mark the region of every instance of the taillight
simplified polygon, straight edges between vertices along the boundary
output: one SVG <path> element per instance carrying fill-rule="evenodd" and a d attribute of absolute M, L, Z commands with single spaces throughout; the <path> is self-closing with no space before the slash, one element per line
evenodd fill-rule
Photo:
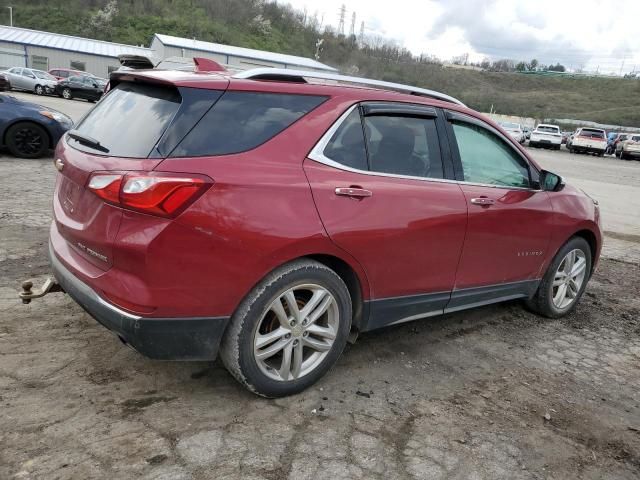
<path fill-rule="evenodd" d="M 149 214 L 167 217 L 173 217 L 181 212 L 207 190 L 212 183 L 208 177 L 200 176 L 153 172 L 134 172 L 128 173 L 94 172 L 89 179 L 88 188 L 99 197 L 109 203 L 125 208 Z"/>

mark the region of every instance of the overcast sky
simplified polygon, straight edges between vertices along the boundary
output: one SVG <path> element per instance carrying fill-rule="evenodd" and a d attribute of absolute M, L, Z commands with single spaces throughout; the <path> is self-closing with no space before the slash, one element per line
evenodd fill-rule
<path fill-rule="evenodd" d="M 471 60 L 506 58 L 517 60 L 529 60 L 535 57 L 544 64 L 560 62 L 568 67 L 619 73 L 624 61 L 623 73 L 640 68 L 640 0 L 599 1 L 595 0 L 350 0 L 280 0 L 279 3 L 289 3 L 301 11 L 306 7 L 308 15 L 318 14 L 318 18 L 324 17 L 324 24 L 338 28 L 340 6 L 346 4 L 345 34 L 349 32 L 353 12 L 356 12 L 356 35 L 360 29 L 361 22 L 365 21 L 365 34 L 385 36 L 417 54 L 432 54 L 446 60 L 469 52 Z"/>

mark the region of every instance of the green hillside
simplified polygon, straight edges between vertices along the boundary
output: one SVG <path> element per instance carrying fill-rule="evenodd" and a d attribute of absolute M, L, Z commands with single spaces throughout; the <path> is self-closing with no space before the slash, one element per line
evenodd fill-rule
<path fill-rule="evenodd" d="M 319 60 L 343 71 L 385 80 L 412 84 L 442 91 L 457 97 L 475 109 L 487 112 L 492 106 L 499 113 L 540 118 L 571 118 L 640 127 L 640 80 L 610 78 L 542 76 L 446 68 L 432 60 L 416 58 L 405 50 L 392 44 L 360 45 L 355 37 L 336 35 L 322 27 L 318 18 L 294 10 L 286 5 L 258 0 L 123 0 L 108 2 L 104 0 L 22 0 L 14 4 L 14 25 L 23 27 L 139 45 L 148 45 L 154 32 L 279 52 L 313 57 L 317 39 L 325 39 Z"/>

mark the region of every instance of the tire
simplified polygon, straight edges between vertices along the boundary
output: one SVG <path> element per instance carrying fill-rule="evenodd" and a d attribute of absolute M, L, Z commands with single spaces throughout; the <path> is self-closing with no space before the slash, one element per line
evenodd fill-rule
<path fill-rule="evenodd" d="M 34 88 L 34 93 L 37 95 L 44 95 L 45 91 L 43 86 L 39 85 L 36 85 Z"/>
<path fill-rule="evenodd" d="M 574 149 L 571 147 L 568 148 L 570 154 L 573 154 L 574 153 Z"/>
<path fill-rule="evenodd" d="M 297 260 L 278 268 L 265 277 L 243 300 L 233 315 L 221 343 L 220 356 L 228 371 L 249 390 L 259 395 L 272 398 L 290 395 L 300 392 L 312 385 L 328 372 L 338 359 L 346 344 L 351 325 L 352 305 L 348 289 L 342 280 L 335 272 L 319 262 L 308 260 Z M 303 318 L 296 316 L 285 297 L 291 293 L 295 299 L 295 311 L 304 311 L 304 305 L 309 305 L 309 297 L 316 298 L 316 293 L 304 290 L 310 287 L 326 293 L 311 310 L 310 317 L 321 309 L 325 301 L 330 302 L 318 319 L 311 321 L 304 327 Z M 296 353 L 299 349 L 303 359 L 296 376 Z M 272 349 L 278 352 L 259 360 L 258 355 Z M 335 336 L 332 341 L 325 333 L 319 336 L 315 332 L 319 328 Z M 309 347 L 308 341 L 322 346 L 322 351 Z M 291 368 L 285 367 L 285 357 L 288 349 Z M 296 319 L 298 323 L 286 325 Z M 265 342 L 259 346 L 261 336 Z M 280 317 L 275 311 L 280 310 Z M 266 341 L 267 335 L 272 340 Z"/>
<path fill-rule="evenodd" d="M 549 318 L 558 318 L 566 315 L 574 310 L 580 299 L 583 294 L 591 274 L 592 262 L 592 258 L 590 246 L 584 238 L 580 237 L 573 237 L 559 250 L 547 270 L 541 282 L 537 291 L 531 299 L 527 300 L 526 304 L 529 309 L 536 313 Z M 559 269 L 567 257 L 570 252 L 581 252 L 575 257 L 584 259 L 584 268 L 581 272 L 582 278 L 576 293 L 569 284 L 565 285 L 565 292 L 575 292 L 572 297 L 570 303 L 564 305 L 560 302 L 557 304 L 553 297 L 558 294 L 563 285 L 554 286 L 554 282 L 560 273 Z M 563 264 L 567 269 L 567 263 Z M 574 281 L 574 288 L 577 282 Z M 578 265 L 578 260 L 574 265 Z"/>
<path fill-rule="evenodd" d="M 11 126 L 6 132 L 5 141 L 7 147 L 11 154 L 17 157 L 31 159 L 38 158 L 44 155 L 48 151 L 50 142 L 49 136 L 47 132 L 43 127 L 31 122 L 20 122 Z"/>
<path fill-rule="evenodd" d="M 62 97 L 68 100 L 70 100 L 73 98 L 71 90 L 68 88 L 64 88 L 62 91 Z"/>

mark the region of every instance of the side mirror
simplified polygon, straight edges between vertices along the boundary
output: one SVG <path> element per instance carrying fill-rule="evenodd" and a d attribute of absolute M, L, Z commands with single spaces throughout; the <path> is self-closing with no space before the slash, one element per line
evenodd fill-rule
<path fill-rule="evenodd" d="M 547 191 L 551 191 L 555 192 L 560 191 L 564 187 L 565 183 L 562 177 L 549 171 L 543 170 L 540 174 L 540 183 L 542 190 Z"/>

